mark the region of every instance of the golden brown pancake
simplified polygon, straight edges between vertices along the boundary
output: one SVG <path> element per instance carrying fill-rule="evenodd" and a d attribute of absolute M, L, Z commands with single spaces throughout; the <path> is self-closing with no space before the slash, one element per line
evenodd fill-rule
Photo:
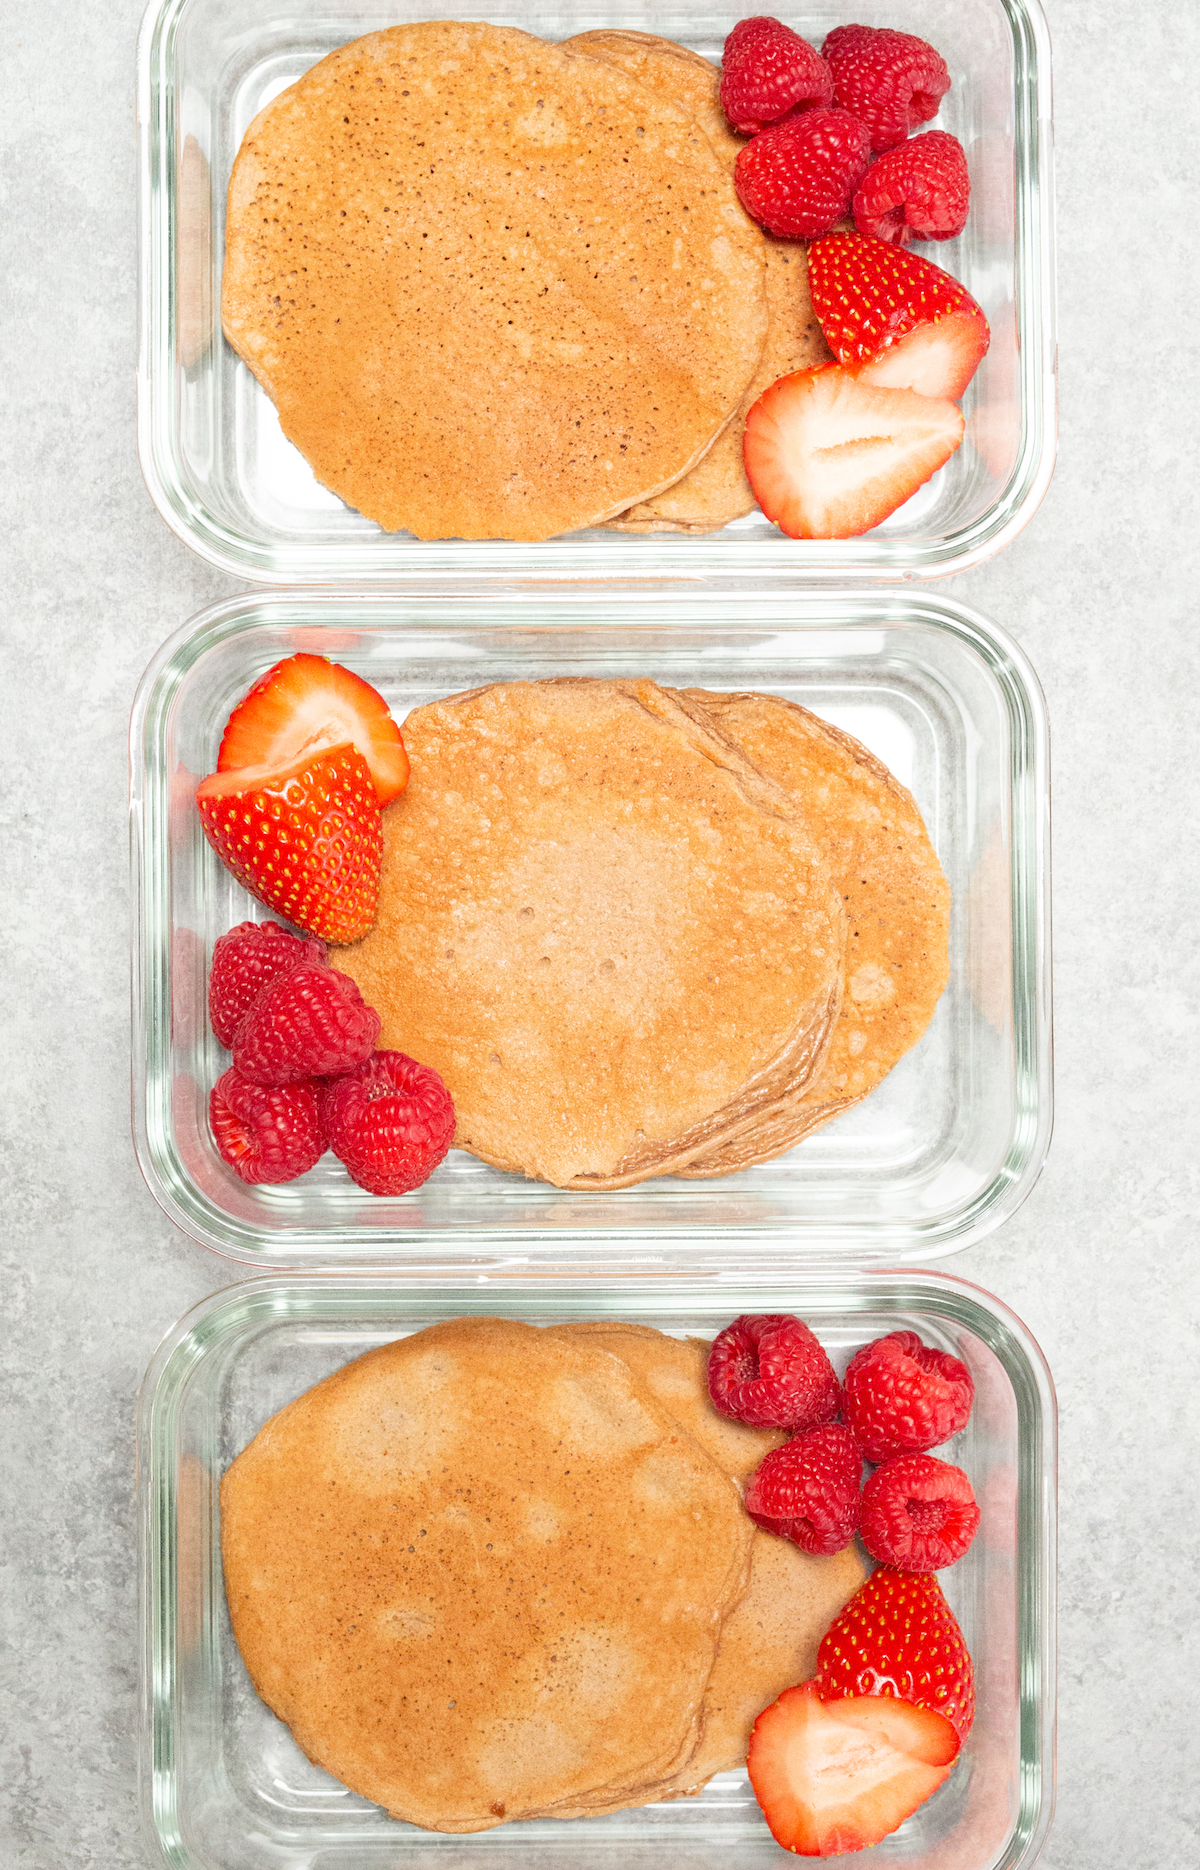
<path fill-rule="evenodd" d="M 755 228 L 763 244 L 768 312 L 767 338 L 758 368 L 736 416 L 699 463 L 671 487 L 606 523 L 615 530 L 706 532 L 752 511 L 756 503 L 744 470 L 742 448 L 746 413 L 761 393 L 782 376 L 832 359 L 812 306 L 805 243 L 776 239 Z M 745 141 L 732 130 L 719 103 L 719 71 L 708 61 L 669 40 L 633 31 L 605 30 L 578 35 L 564 44 L 624 69 L 656 94 L 677 101 L 704 131 L 727 175 L 730 196 L 741 213 L 732 179 L 737 156 Z"/>
<path fill-rule="evenodd" d="M 914 799 L 879 760 L 856 740 L 798 705 L 773 696 L 720 694 L 690 689 L 683 698 L 736 740 L 752 761 L 794 794 L 829 858 L 835 884 L 845 903 L 848 919 L 841 1007 L 830 1050 L 815 1081 L 790 1092 L 735 1139 L 687 1164 L 679 1173 L 697 1177 L 725 1174 L 780 1154 L 870 1093 L 926 1030 L 948 978 L 949 888 Z"/>
<path fill-rule="evenodd" d="M 439 537 L 539 539 L 597 523 L 676 480 L 705 453 L 739 405 L 762 352 L 766 321 L 761 240 L 740 212 L 708 140 L 685 113 L 614 68 L 509 28 L 429 21 L 368 35 L 329 55 L 255 117 L 243 140 L 229 186 L 222 310 L 225 333 L 277 406 L 283 428 L 324 484 L 383 527 Z"/>
<path fill-rule="evenodd" d="M 824 859 L 793 796 L 762 775 L 698 709 L 691 713 L 651 681 L 578 680 L 501 684 L 419 708 L 403 723 L 412 774 L 407 792 L 384 814 L 384 852 L 377 922 L 366 938 L 338 958 L 383 1019 L 381 1042 L 439 1070 L 455 1099 L 458 1144 L 489 1162 L 566 1187 L 621 1187 L 673 1169 L 739 1129 L 820 1068 L 836 1016 L 846 923 Z"/>
<path fill-rule="evenodd" d="M 307 1757 L 397 1816 L 434 1830 L 471 1832 L 643 1780 L 655 1784 L 693 1755 L 720 1627 L 744 1588 L 752 1529 L 733 1483 L 638 1384 L 628 1364 L 598 1348 L 501 1319 L 455 1320 L 370 1352 L 331 1376 L 274 1416 L 232 1465 L 221 1484 L 222 1550 L 233 1631 L 258 1694 L 289 1726 Z"/>

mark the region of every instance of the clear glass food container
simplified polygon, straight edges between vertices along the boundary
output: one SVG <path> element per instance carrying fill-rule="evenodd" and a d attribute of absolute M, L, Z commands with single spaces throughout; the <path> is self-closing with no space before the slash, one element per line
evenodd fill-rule
<path fill-rule="evenodd" d="M 141 1170 L 167 1215 L 204 1246 L 262 1267 L 327 1263 L 517 1262 L 685 1272 L 789 1252 L 862 1263 L 927 1261 L 976 1239 L 1011 1214 L 1037 1177 L 1048 1145 L 1051 1120 L 1049 975 L 1047 730 L 1039 686 L 1018 648 L 965 606 L 916 590 L 727 596 L 709 587 L 624 594 L 575 586 L 473 597 L 251 594 L 209 608 L 164 645 L 143 678 L 132 717 L 132 841 L 137 922 L 134 950 L 134 1130 Z M 399 722 L 414 704 L 493 681 L 568 674 L 651 676 L 670 686 L 763 690 L 800 701 L 864 741 L 915 794 L 952 889 L 951 979 L 927 1034 L 867 1100 L 778 1159 L 715 1181 L 662 1178 L 623 1191 L 567 1192 L 492 1168 L 457 1150 L 411 1195 L 381 1200 L 357 1188 L 332 1156 L 287 1186 L 247 1188 L 220 1159 L 208 1125 L 208 1093 L 228 1061 L 206 1020 L 206 981 L 214 941 L 239 920 L 269 918 L 209 850 L 193 803 L 197 781 L 213 768 L 229 711 L 266 668 L 300 648 L 328 655 L 358 671 L 382 692 Z"/>
<path fill-rule="evenodd" d="M 201 555 L 235 576 L 274 584 L 390 582 L 409 577 L 585 577 L 611 580 L 665 575 L 847 580 L 937 575 L 960 571 L 1006 544 L 1034 511 L 1051 477 L 1055 442 L 1055 355 L 1049 38 L 1039 0 L 874 0 L 849 10 L 854 19 L 916 33 L 937 45 L 954 78 L 937 122 L 964 143 L 972 182 L 972 209 L 962 237 L 920 248 L 964 282 L 990 318 L 992 346 L 964 400 L 968 439 L 943 470 L 878 530 L 844 541 L 791 541 L 755 513 L 714 534 L 633 536 L 595 528 L 536 545 L 495 542 L 420 542 L 406 534 L 386 534 L 320 486 L 281 430 L 272 405 L 220 334 L 220 298 L 225 195 L 232 162 L 248 123 L 260 108 L 325 54 L 356 36 L 408 19 L 445 17 L 442 5 L 378 12 L 351 0 L 240 0 L 152 0 L 140 40 L 141 240 L 140 455 L 150 495 L 168 524 Z M 486 17 L 555 40 L 607 25 L 663 34 L 716 60 L 739 9 L 616 0 L 600 8 L 495 1 Z M 846 5 L 826 0 L 786 15 L 814 43 L 847 18 Z"/>
<path fill-rule="evenodd" d="M 732 1870 L 781 1863 L 743 1771 L 720 1774 L 699 1796 L 581 1821 L 516 1823 L 470 1837 L 449 1837 L 398 1823 L 311 1764 L 253 1691 L 232 1637 L 220 1573 L 218 1484 L 225 1467 L 275 1410 L 355 1355 L 445 1317 L 482 1312 L 544 1325 L 568 1319 L 630 1319 L 674 1334 L 711 1337 L 740 1311 L 793 1311 L 812 1324 L 841 1372 L 855 1348 L 890 1330 L 908 1328 L 967 1362 L 977 1389 L 972 1419 L 946 1452 L 971 1475 L 982 1525 L 964 1559 L 939 1575 L 975 1660 L 978 1714 L 952 1779 L 864 1861 L 927 1870 L 1017 1870 L 1036 1858 L 1051 1819 L 1054 1779 L 1055 1401 L 1049 1371 L 1028 1330 L 998 1300 L 962 1281 L 926 1271 L 806 1276 L 784 1268 L 768 1283 L 735 1270 L 719 1278 L 628 1281 L 466 1277 L 445 1269 L 425 1275 L 272 1275 L 215 1294 L 184 1317 L 168 1336 L 147 1371 L 138 1414 L 138 1475 L 142 1632 L 142 1795 L 148 1832 L 173 1870 L 418 1870 L 422 1864 L 479 1867 L 528 1863 L 550 1870 L 592 1865 L 687 1865 L 690 1870 Z"/>

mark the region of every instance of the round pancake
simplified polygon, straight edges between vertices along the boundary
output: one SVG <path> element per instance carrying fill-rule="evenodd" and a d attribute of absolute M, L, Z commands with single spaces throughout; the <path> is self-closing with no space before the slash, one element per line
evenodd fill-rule
<path fill-rule="evenodd" d="M 329 55 L 259 113 L 245 135 L 229 184 L 222 308 L 224 332 L 278 407 L 282 427 L 326 485 L 386 529 L 406 528 L 422 537 L 540 539 L 596 523 L 675 480 L 703 455 L 739 404 L 761 354 L 766 325 L 761 238 L 748 227 L 706 138 L 684 113 L 614 69 L 514 29 L 429 21 L 370 34 Z"/>
<path fill-rule="evenodd" d="M 751 1550 L 751 1570 L 746 1592 L 723 1623 L 716 1661 L 705 1692 L 702 1731 L 696 1750 L 682 1769 L 656 1786 L 643 1786 L 627 1803 L 642 1803 L 697 1793 L 714 1774 L 744 1765 L 754 1719 L 786 1689 L 815 1673 L 817 1649 L 828 1625 L 867 1576 L 857 1541 L 831 1557 L 816 1557 L 756 1527 Z M 640 1383 L 728 1474 L 744 1485 L 769 1451 L 789 1439 L 787 1432 L 754 1429 L 721 1416 L 712 1405 L 707 1386 L 708 1341 L 678 1340 L 645 1326 L 599 1322 L 553 1327 L 555 1333 L 600 1345 L 627 1363 Z M 562 1817 L 622 1808 L 622 1803 L 597 1800 Z"/>
<path fill-rule="evenodd" d="M 612 529 L 640 532 L 664 531 L 699 532 L 714 530 L 754 510 L 756 503 L 743 466 L 743 436 L 746 413 L 762 392 L 783 375 L 827 361 L 832 357 L 811 303 L 805 243 L 775 239 L 744 217 L 763 242 L 767 304 L 767 335 L 759 366 L 736 415 L 700 462 L 671 487 L 606 523 Z M 632 31 L 604 30 L 577 35 L 564 44 L 624 69 L 658 95 L 677 101 L 704 131 L 727 175 L 730 196 L 742 214 L 733 183 L 733 168 L 745 140 L 733 132 L 719 102 L 719 72 L 709 61 L 667 39 Z"/>
<path fill-rule="evenodd" d="M 847 905 L 848 925 L 841 1008 L 829 1051 L 818 1077 L 761 1114 L 739 1137 L 685 1166 L 681 1173 L 696 1177 L 725 1174 L 778 1155 L 870 1093 L 926 1030 L 948 978 L 950 891 L 914 799 L 879 760 L 856 740 L 796 704 L 771 696 L 689 690 L 684 698 L 734 738 L 753 762 L 796 795 L 829 858 L 835 885 Z"/>
<path fill-rule="evenodd" d="M 501 684 L 417 709 L 403 723 L 412 774 L 407 791 L 384 813 L 384 852 L 376 926 L 338 961 L 383 1018 L 381 1044 L 414 1055 L 441 1073 L 456 1104 L 456 1143 L 489 1162 L 565 1187 L 624 1187 L 689 1160 L 819 1070 L 836 1017 L 845 921 L 827 864 L 793 798 L 754 768 L 725 737 L 650 681 L 577 680 Z"/>
<path fill-rule="evenodd" d="M 659 1777 L 692 1754 L 721 1622 L 744 1588 L 752 1530 L 731 1480 L 639 1388 L 628 1366 L 604 1351 L 501 1319 L 454 1320 L 371 1352 L 338 1371 L 274 1416 L 226 1472 L 221 1490 L 223 1566 L 234 1633 L 255 1687 L 312 1760 L 397 1816 L 434 1830 L 479 1831 L 607 1785 Z"/>

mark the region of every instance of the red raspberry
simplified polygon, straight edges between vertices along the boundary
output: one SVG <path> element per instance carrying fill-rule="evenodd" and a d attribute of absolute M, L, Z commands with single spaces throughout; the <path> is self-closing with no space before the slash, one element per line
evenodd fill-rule
<path fill-rule="evenodd" d="M 377 1196 L 404 1194 L 422 1184 L 446 1155 L 455 1134 L 455 1112 L 449 1092 L 438 1073 L 397 1051 L 379 1051 L 353 1072 L 335 1078 L 323 1088 L 322 1112 L 330 1145 L 355 1182 Z"/>
<path fill-rule="evenodd" d="M 779 1427 L 801 1430 L 819 1426 L 836 1416 L 841 1406 L 841 1388 L 826 1353 L 808 1326 L 792 1315 L 743 1315 L 723 1330 L 713 1342 L 708 1361 L 708 1385 L 713 1404 L 722 1415 L 759 1427 Z"/>
<path fill-rule="evenodd" d="M 208 987 L 209 1016 L 214 1033 L 222 1045 L 231 1050 L 238 1027 L 261 990 L 274 979 L 303 962 L 326 964 L 328 956 L 326 945 L 320 938 L 295 936 L 275 922 L 256 924 L 247 920 L 220 937 L 214 947 Z"/>
<path fill-rule="evenodd" d="M 825 60 L 803 39 L 789 27 L 773 17 L 757 16 L 741 20 L 726 37 L 719 97 L 727 119 L 743 134 L 753 135 L 791 113 L 832 102 L 834 81 Z"/>
<path fill-rule="evenodd" d="M 939 53 L 922 39 L 902 32 L 853 24 L 834 29 L 823 43 L 822 54 L 831 69 L 837 103 L 860 118 L 869 127 L 874 151 L 880 153 L 902 142 L 913 128 L 934 118 L 951 81 L 948 67 Z"/>
<path fill-rule="evenodd" d="M 859 1523 L 862 1456 L 849 1430 L 839 1423 L 830 1423 L 797 1435 L 783 1447 L 770 1451 L 750 1481 L 745 1498 L 746 1511 L 763 1529 L 788 1539 L 807 1552 L 827 1556 L 842 1550 L 851 1540 Z"/>
<path fill-rule="evenodd" d="M 221 1157 L 247 1184 L 276 1184 L 291 1181 L 313 1167 L 325 1150 L 326 1142 L 320 1110 L 320 1086 L 313 1078 L 298 1079 L 281 1086 L 267 1087 L 249 1082 L 233 1067 L 222 1075 L 210 1094 L 210 1121 Z"/>
<path fill-rule="evenodd" d="M 911 238 L 945 240 L 961 234 L 968 215 L 970 185 L 965 155 L 957 139 L 945 131 L 931 131 L 911 140 L 880 157 L 866 173 L 852 200 L 857 232 L 904 246 Z"/>
<path fill-rule="evenodd" d="M 770 127 L 741 149 L 735 165 L 735 186 L 746 212 L 774 235 L 789 238 L 816 238 L 849 214 L 852 195 L 868 169 L 869 135 L 858 119 L 841 110 L 817 108 Z"/>
<path fill-rule="evenodd" d="M 243 1076 L 258 1084 L 283 1084 L 302 1077 L 330 1075 L 351 1070 L 371 1055 L 382 1027 L 379 1015 L 363 1001 L 356 983 L 343 973 L 323 965 L 305 963 L 265 986 L 239 1028 L 233 1050 L 234 1065 Z"/>
<path fill-rule="evenodd" d="M 955 1563 L 969 1548 L 981 1518 L 970 1482 L 964 1471 L 925 1453 L 899 1457 L 878 1468 L 867 1482 L 862 1495 L 861 1534 L 869 1554 L 881 1563 L 914 1572 L 935 1571 Z"/>
<path fill-rule="evenodd" d="M 914 1331 L 898 1331 L 868 1344 L 854 1356 L 844 1378 L 844 1416 L 868 1460 L 879 1463 L 903 1454 L 921 1453 L 956 1434 L 969 1421 L 975 1389 L 968 1369 L 955 1357 L 925 1345 Z"/>

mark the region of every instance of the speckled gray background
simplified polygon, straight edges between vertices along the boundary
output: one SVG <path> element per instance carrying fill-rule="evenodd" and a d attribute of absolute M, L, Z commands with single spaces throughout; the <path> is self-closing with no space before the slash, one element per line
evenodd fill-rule
<path fill-rule="evenodd" d="M 1040 1338 L 1057 1380 L 1061 1414 L 1061 1642 L 1058 1816 L 1042 1860 L 1049 1870 L 1181 1870 L 1200 1861 L 1197 1728 L 1200 1448 L 1195 1424 L 1200 1280 L 1197 707 L 1200 684 L 1197 185 L 1200 10 L 1185 5 L 1049 0 L 1055 54 L 1062 436 L 1057 474 L 1040 514 L 1001 558 L 945 588 L 1000 620 L 1029 650 L 1047 691 L 1053 731 L 1057 1132 L 1041 1183 L 1007 1228 L 947 1264 L 1007 1299 Z M 141 1183 L 129 1139 L 126 788 L 127 713 L 141 669 L 164 634 L 233 586 L 172 538 L 145 496 L 135 453 L 135 0 L 81 6 L 9 0 L 0 47 L 4 344 L 0 374 L 4 670 L 0 709 L 6 1053 L 0 1197 L 4 1259 L 0 1361 L 4 1390 L 0 1864 L 34 1870 L 144 1870 L 152 1861 L 137 1822 L 133 1420 L 140 1375 L 164 1329 L 232 1272 L 168 1226 Z"/>

